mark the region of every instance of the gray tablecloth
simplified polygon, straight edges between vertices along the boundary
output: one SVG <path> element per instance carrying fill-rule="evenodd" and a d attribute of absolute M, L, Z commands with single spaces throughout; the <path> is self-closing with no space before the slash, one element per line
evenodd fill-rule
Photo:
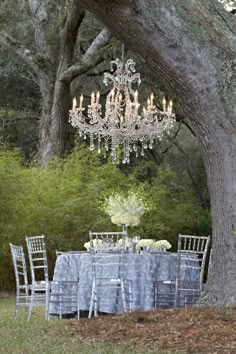
<path fill-rule="evenodd" d="M 163 252 L 154 254 L 125 254 L 126 272 L 126 278 L 132 280 L 133 292 L 133 306 L 134 310 L 148 310 L 153 308 L 154 300 L 154 281 L 175 279 L 177 267 L 177 253 Z M 91 296 L 92 276 L 91 255 L 88 253 L 66 253 L 57 257 L 53 280 L 60 281 L 79 281 L 79 310 L 89 310 Z M 107 291 L 101 296 L 105 296 L 107 301 L 99 301 L 97 309 L 101 312 L 113 313 L 117 312 L 117 297 Z M 181 278 L 187 283 L 196 279 L 200 276 L 197 272 L 182 271 Z M 50 306 L 50 313 L 58 313 L 57 305 Z M 71 308 L 71 312 L 74 312 L 76 309 Z"/>

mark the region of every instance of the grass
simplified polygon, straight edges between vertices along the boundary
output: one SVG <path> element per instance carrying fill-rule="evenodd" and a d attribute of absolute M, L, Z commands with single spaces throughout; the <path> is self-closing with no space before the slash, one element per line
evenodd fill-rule
<path fill-rule="evenodd" d="M 83 341 L 80 337 L 67 331 L 69 320 L 55 320 L 45 321 L 43 309 L 37 308 L 33 311 L 31 320 L 26 322 L 24 308 L 20 308 L 19 318 L 13 322 L 14 305 L 15 305 L 14 299 L 0 299 L 0 353 L 9 354 L 13 353 L 22 354 L 42 354 L 46 353 L 69 354 L 81 353 L 88 354 L 117 354 L 121 353 L 128 354 L 137 353 L 144 354 L 148 353 L 163 354 L 168 354 L 160 351 L 156 348 L 149 349 L 142 346 L 141 348 L 131 341 L 123 344 L 106 343 L 92 341 L 88 342 Z"/>

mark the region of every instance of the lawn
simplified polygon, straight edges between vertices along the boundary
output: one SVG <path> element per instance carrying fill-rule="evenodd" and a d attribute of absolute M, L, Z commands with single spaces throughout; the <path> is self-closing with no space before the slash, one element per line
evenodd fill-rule
<path fill-rule="evenodd" d="M 116 316 L 100 316 L 94 319 L 81 318 L 79 321 L 66 319 L 62 320 L 54 319 L 45 322 L 43 310 L 39 308 L 34 310 L 31 320 L 27 322 L 24 315 L 24 309 L 21 309 L 20 316 L 17 321 L 13 321 L 14 303 L 14 298 L 0 297 L 0 353 L 38 354 L 45 353 L 62 353 L 107 354 L 111 353 L 164 354 L 236 354 L 236 308 L 204 308 L 198 307 L 138 312 Z"/>

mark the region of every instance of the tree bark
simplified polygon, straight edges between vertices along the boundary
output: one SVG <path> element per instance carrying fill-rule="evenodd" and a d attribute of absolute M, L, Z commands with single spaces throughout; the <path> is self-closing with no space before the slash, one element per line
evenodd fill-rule
<path fill-rule="evenodd" d="M 209 305 L 236 305 L 236 249 L 235 245 L 236 233 L 236 63 L 236 20 L 233 15 L 227 13 L 222 6 L 215 0 L 148 0 L 144 1 L 118 0 L 114 1 L 102 0 L 81 0 L 85 8 L 94 13 L 110 28 L 113 33 L 122 38 L 127 46 L 144 58 L 150 68 L 162 82 L 168 93 L 176 98 L 181 105 L 184 113 L 191 121 L 199 141 L 206 169 L 211 205 L 213 233 L 212 238 L 213 255 L 212 266 L 205 294 L 202 298 L 202 303 Z"/>

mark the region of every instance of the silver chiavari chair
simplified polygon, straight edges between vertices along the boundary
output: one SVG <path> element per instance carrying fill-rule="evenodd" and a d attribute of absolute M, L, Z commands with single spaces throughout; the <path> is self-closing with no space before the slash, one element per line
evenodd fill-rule
<path fill-rule="evenodd" d="M 178 239 L 177 277 L 176 288 L 176 302 L 179 306 L 182 304 L 186 305 L 190 304 L 194 304 L 198 299 L 202 293 L 203 281 L 204 274 L 206 262 L 207 254 L 210 242 L 210 236 L 203 236 L 183 235 L 179 234 Z M 191 279 L 187 284 L 183 278 L 183 274 L 190 275 L 195 274 L 195 277 Z"/>
<path fill-rule="evenodd" d="M 94 241 L 99 238 L 105 240 L 100 236 L 104 236 L 106 242 L 111 243 L 107 241 L 107 237 L 110 238 L 113 234 L 115 237 L 115 241 L 112 239 L 115 244 L 118 241 L 116 237 L 118 236 L 125 237 L 127 233 L 94 233 L 90 232 L 90 246 L 92 273 L 92 286 L 89 316 L 91 319 L 93 312 L 96 317 L 98 314 L 98 308 L 100 304 L 107 304 L 111 301 L 118 300 L 113 298 L 116 297 L 121 298 L 121 307 L 124 312 L 132 311 L 133 307 L 132 286 L 132 280 L 126 278 L 126 266 L 124 256 L 125 247 L 119 247 L 119 252 L 108 252 L 104 251 L 104 248 L 99 249 L 94 247 Z"/>
<path fill-rule="evenodd" d="M 45 306 L 45 316 L 47 319 L 48 297 L 50 288 L 50 284 L 48 274 L 48 267 L 47 254 L 45 240 L 45 235 L 38 236 L 26 237 L 26 241 L 30 266 L 32 283 L 31 297 L 31 301 L 29 309 L 29 318 L 30 318 L 33 306 L 37 305 L 38 306 Z"/>
<path fill-rule="evenodd" d="M 210 236 L 203 236 L 183 235 L 179 234 L 178 239 L 178 251 L 176 261 L 176 272 L 173 272 L 173 276 L 168 279 L 154 282 L 154 307 L 165 307 L 167 308 L 172 307 L 185 306 L 189 304 L 192 304 L 197 301 L 202 292 L 203 278 L 205 267 L 207 253 L 210 241 Z"/>
<path fill-rule="evenodd" d="M 24 251 L 22 246 L 17 246 L 10 243 L 10 247 L 12 256 L 15 275 L 16 287 L 16 303 L 15 307 L 14 320 L 17 319 L 19 306 L 25 306 L 28 314 L 28 312 L 30 303 L 30 296 L 31 286 L 28 282 L 26 263 L 25 258 Z"/>

